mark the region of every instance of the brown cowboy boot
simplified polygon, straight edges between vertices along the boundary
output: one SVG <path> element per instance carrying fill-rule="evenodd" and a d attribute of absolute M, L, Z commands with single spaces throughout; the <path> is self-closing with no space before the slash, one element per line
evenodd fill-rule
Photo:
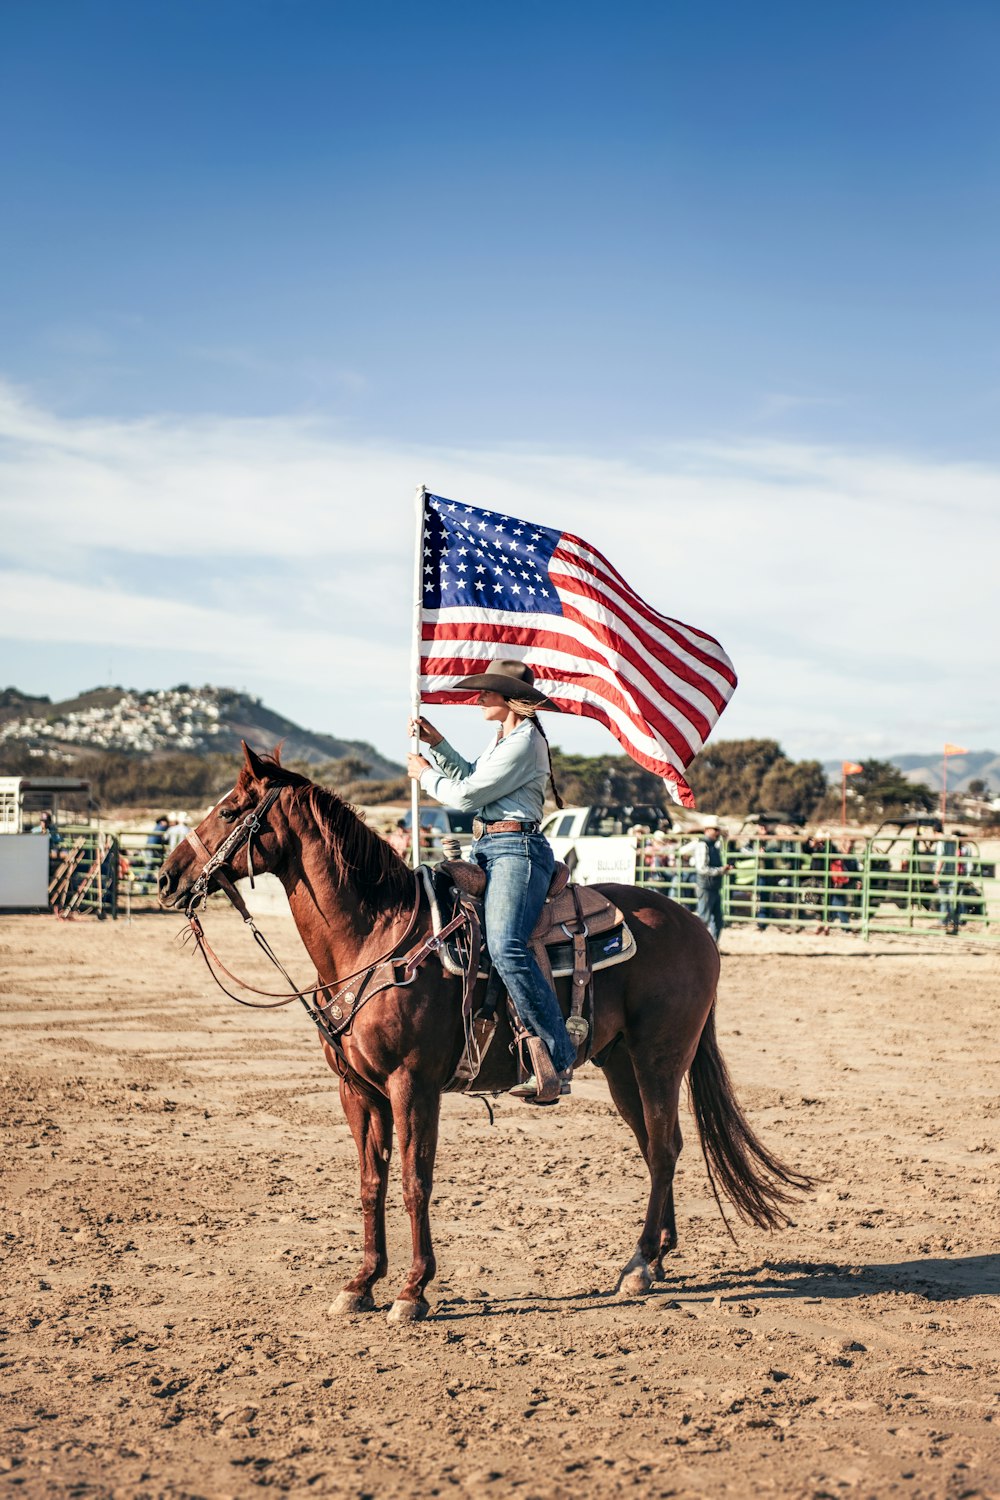
<path fill-rule="evenodd" d="M 532 1067 L 532 1072 L 527 1079 L 510 1090 L 511 1095 L 524 1101 L 539 1104 L 554 1104 L 563 1092 L 569 1093 L 569 1084 L 555 1069 L 547 1047 L 539 1037 L 528 1036 L 524 1039 Z"/>

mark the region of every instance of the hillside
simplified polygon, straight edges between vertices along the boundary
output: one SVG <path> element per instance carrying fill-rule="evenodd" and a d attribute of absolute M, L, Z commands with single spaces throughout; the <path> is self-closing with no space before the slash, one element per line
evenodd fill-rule
<path fill-rule="evenodd" d="M 97 687 L 63 703 L 25 694 L 12 687 L 0 691 L 0 754 L 15 747 L 57 758 L 70 766 L 84 752 L 113 751 L 149 756 L 180 752 L 199 755 L 237 752 L 242 738 L 255 747 L 269 749 L 282 740 L 284 759 L 316 764 L 347 759 L 357 762 L 356 776 L 385 780 L 402 774 L 402 767 L 381 755 L 370 744 L 304 729 L 268 708 L 258 698 L 227 688 L 207 686 L 193 688 L 185 684 L 171 689 L 144 692 L 120 687 Z"/>
<path fill-rule="evenodd" d="M 967 791 L 970 781 L 982 780 L 988 783 L 994 794 L 1000 791 L 1000 754 L 989 749 L 948 758 L 948 791 Z M 937 791 L 942 788 L 942 757 L 939 753 L 903 753 L 884 757 L 902 770 L 908 780 L 917 783 L 923 783 Z M 823 769 L 832 785 L 839 786 L 841 775 L 841 761 L 824 762 Z"/>

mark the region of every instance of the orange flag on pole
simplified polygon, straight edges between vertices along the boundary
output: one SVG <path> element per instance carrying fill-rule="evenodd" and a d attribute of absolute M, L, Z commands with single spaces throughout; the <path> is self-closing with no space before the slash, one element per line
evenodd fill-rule
<path fill-rule="evenodd" d="M 946 743 L 943 748 L 943 752 L 945 756 L 954 755 L 964 755 L 969 753 L 968 749 L 950 743 Z"/>
<path fill-rule="evenodd" d="M 842 764 L 842 774 L 845 776 L 860 774 L 863 772 L 863 766 L 858 763 L 845 760 Z"/>

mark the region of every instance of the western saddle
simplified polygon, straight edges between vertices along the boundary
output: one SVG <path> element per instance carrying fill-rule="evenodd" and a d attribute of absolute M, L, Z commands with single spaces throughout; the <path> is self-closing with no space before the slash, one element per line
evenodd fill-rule
<path fill-rule="evenodd" d="M 556 863 L 546 900 L 529 944 L 545 977 L 555 991 L 555 977 L 571 976 L 569 1013 L 566 1017 L 567 1030 L 578 1049 L 577 1064 L 587 1060 L 593 1049 L 593 971 L 631 959 L 635 949 L 634 939 L 616 905 L 595 887 L 572 884 L 567 865 Z M 465 1046 L 447 1090 L 471 1093 L 495 1031 L 497 1005 L 503 989 L 496 974 L 481 968 L 480 976 L 488 979 L 486 999 L 474 1016 L 466 1017 Z M 485 928 L 482 911 L 487 875 L 476 862 L 446 859 L 429 872 L 428 890 L 437 904 L 436 921 L 443 907 L 460 905 L 478 920 L 481 933 Z M 537 1072 L 538 1049 L 529 1044 L 536 1040 L 525 1030 L 508 998 L 507 1008 L 522 1070 Z M 440 951 L 447 972 L 465 975 L 467 954 L 446 944 Z M 536 1102 L 552 1102 L 540 1090 Z M 553 1098 L 558 1096 L 558 1079 L 549 1065 L 556 1086 Z M 531 1057 L 531 1067 L 525 1065 L 525 1053 Z"/>

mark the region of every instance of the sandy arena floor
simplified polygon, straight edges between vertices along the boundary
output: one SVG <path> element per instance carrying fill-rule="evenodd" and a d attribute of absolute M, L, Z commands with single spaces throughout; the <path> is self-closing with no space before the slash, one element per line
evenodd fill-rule
<path fill-rule="evenodd" d="M 983 1497 L 1000 1495 L 1000 1371 L 997 1063 L 1000 956 L 856 940 L 726 934 L 719 1027 L 724 1052 L 756 1129 L 782 1156 L 826 1180 L 782 1235 L 740 1229 L 732 1245 L 711 1202 L 691 1120 L 677 1190 L 681 1242 L 668 1280 L 645 1299 L 619 1300 L 611 1292 L 635 1240 L 646 1197 L 645 1169 L 594 1068 L 582 1070 L 573 1099 L 544 1114 L 502 1099 L 493 1128 L 477 1101 L 445 1100 L 434 1215 L 439 1266 L 432 1319 L 420 1327 L 389 1328 L 383 1316 L 410 1256 L 397 1175 L 389 1197 L 392 1270 L 377 1313 L 333 1321 L 326 1310 L 360 1254 L 356 1157 L 329 1074 L 302 1011 L 241 1011 L 212 986 L 196 957 L 173 940 L 179 919 L 148 914 L 129 924 L 2 918 L 4 1298 L 0 1428 L 0 1488 L 21 1496 L 224 1497 L 270 1492 L 320 1496 L 598 1496 Z M 240 971 L 255 971 L 238 920 L 221 912 L 211 926 Z M 263 925 L 280 953 L 294 952 L 295 933 L 277 917 Z"/>

